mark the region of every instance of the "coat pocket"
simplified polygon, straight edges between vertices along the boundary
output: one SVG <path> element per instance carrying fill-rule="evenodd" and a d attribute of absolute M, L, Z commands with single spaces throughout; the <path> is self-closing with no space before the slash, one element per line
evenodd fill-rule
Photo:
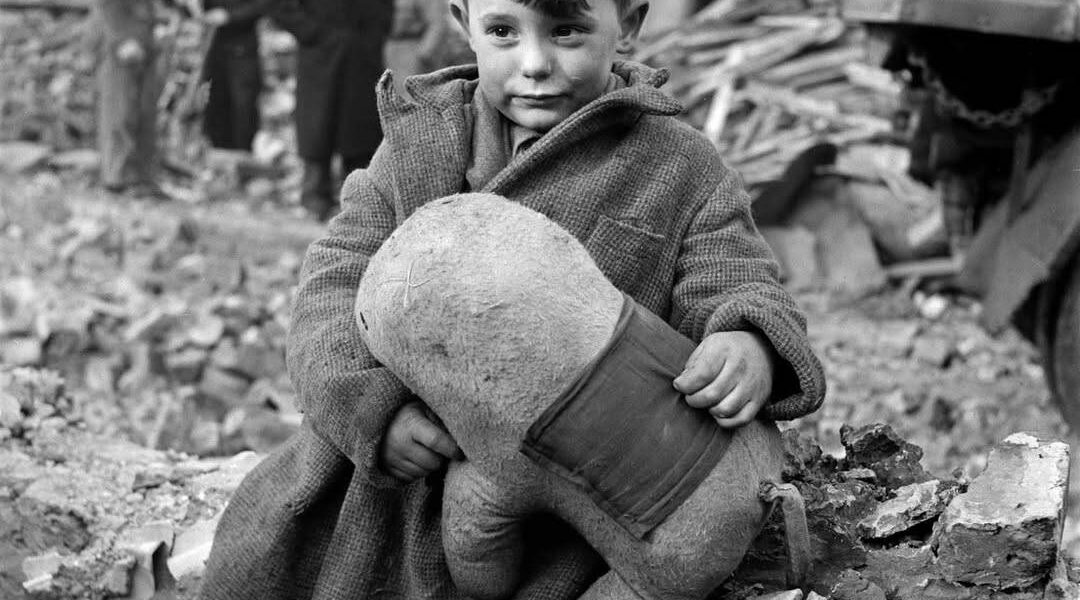
<path fill-rule="evenodd" d="M 587 250 L 606 277 L 620 290 L 633 296 L 650 276 L 657 264 L 666 238 L 631 224 L 604 215 L 600 215 L 597 225 L 589 236 L 585 244 Z"/>

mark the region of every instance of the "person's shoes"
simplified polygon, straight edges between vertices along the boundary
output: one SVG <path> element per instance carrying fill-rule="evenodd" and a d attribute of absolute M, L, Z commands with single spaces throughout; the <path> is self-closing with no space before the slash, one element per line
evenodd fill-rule
<path fill-rule="evenodd" d="M 145 182 L 133 185 L 129 189 L 129 194 L 135 198 L 140 200 L 159 201 L 167 201 L 172 199 L 156 182 Z"/>
<path fill-rule="evenodd" d="M 332 202 L 321 202 L 319 203 L 310 203 L 304 204 L 304 209 L 315 219 L 321 222 L 327 222 L 337 214 L 340 210 L 339 204 Z"/>
<path fill-rule="evenodd" d="M 105 190 L 113 194 L 122 195 L 141 200 L 162 201 L 171 200 L 170 196 L 155 182 L 139 182 L 141 183 L 121 184 L 107 184 L 103 185 Z"/>

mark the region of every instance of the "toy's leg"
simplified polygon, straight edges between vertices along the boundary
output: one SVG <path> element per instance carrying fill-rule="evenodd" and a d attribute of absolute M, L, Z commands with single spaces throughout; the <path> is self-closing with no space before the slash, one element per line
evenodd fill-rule
<path fill-rule="evenodd" d="M 470 462 L 459 463 L 454 462 L 447 475 L 443 503 L 443 544 L 450 573 L 458 589 L 467 596 L 483 600 L 511 597 L 517 586 L 520 578 L 523 550 L 521 516 L 502 490 L 476 470 Z"/>
<path fill-rule="evenodd" d="M 610 571 L 601 577 L 581 596 L 579 600 L 644 600 L 614 571 Z"/>

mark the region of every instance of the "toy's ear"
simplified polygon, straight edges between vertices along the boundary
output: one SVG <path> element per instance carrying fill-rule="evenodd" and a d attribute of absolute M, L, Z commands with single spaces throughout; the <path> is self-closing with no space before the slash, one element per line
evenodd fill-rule
<path fill-rule="evenodd" d="M 473 45 L 473 40 L 469 26 L 469 16 L 467 0 L 450 0 L 449 6 L 451 14 L 455 21 L 463 32 L 469 42 L 470 47 L 475 52 Z"/>
<path fill-rule="evenodd" d="M 649 8 L 649 3 L 646 1 L 637 1 L 635 2 L 629 2 L 625 10 L 620 16 L 620 36 L 616 46 L 616 51 L 621 54 L 627 54 L 632 50 L 634 41 L 638 38 Z"/>

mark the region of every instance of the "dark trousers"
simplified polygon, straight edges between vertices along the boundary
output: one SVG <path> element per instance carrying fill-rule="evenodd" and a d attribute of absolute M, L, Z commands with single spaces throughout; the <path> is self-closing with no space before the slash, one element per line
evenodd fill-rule
<path fill-rule="evenodd" d="M 223 36 L 216 34 L 206 58 L 205 75 L 210 83 L 209 96 L 204 115 L 203 130 L 214 147 L 226 149 L 250 150 L 259 125 L 258 100 L 262 85 L 262 75 L 256 39 L 253 28 L 250 36 Z"/>
<path fill-rule="evenodd" d="M 354 170 L 366 167 L 371 157 L 366 155 L 362 157 L 341 157 L 341 176 L 335 179 L 332 168 L 332 159 L 317 161 L 305 159 L 301 192 L 301 204 L 310 213 L 320 220 L 325 221 L 337 213 L 339 201 L 335 190 L 340 189 L 340 183 Z"/>

